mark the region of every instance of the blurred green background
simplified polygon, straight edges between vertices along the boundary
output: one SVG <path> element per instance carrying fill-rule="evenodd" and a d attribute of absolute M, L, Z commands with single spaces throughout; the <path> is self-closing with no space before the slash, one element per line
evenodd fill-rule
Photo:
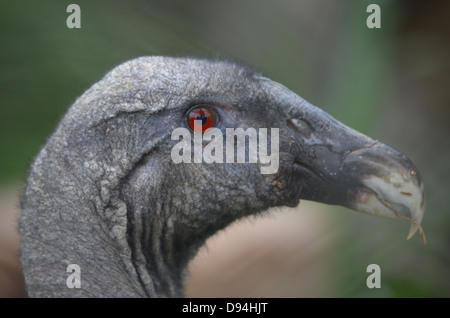
<path fill-rule="evenodd" d="M 69 105 L 90 86 L 116 65 L 132 58 L 145 55 L 199 56 L 230 58 L 249 64 L 331 114 L 346 124 L 405 153 L 421 171 L 427 189 L 427 210 L 422 224 L 428 240 L 425 246 L 418 235 L 409 241 L 405 239 L 409 225 L 396 221 L 373 218 L 336 207 L 328 207 L 322 214 L 328 225 L 321 235 L 330 237 L 326 256 L 310 261 L 326 263 L 328 275 L 322 292 L 313 296 L 340 297 L 450 297 L 450 213 L 450 138 L 450 2 L 440 1 L 287 0 L 175 1 L 112 0 L 80 1 L 47 0 L 43 1 L 0 0 L 0 183 L 3 190 L 16 185 L 25 178 L 28 165 Z M 371 263 L 380 264 L 382 271 L 382 289 L 368 289 L 365 283 L 367 276 L 365 269 Z M 371 2 L 381 6 L 381 29 L 370 29 L 366 27 L 367 7 Z M 81 29 L 68 29 L 66 8 L 72 2 L 81 6 Z M 273 294 L 268 291 L 265 296 L 297 296 L 290 288 L 289 292 Z"/>

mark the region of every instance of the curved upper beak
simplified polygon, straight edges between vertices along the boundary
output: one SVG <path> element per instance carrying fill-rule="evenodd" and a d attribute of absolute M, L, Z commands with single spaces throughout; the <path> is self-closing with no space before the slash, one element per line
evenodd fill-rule
<path fill-rule="evenodd" d="M 315 156 L 314 164 L 304 165 L 311 172 L 311 187 L 313 192 L 320 188 L 326 190 L 326 195 L 319 196 L 313 195 L 308 190 L 302 198 L 332 204 L 338 204 L 362 212 L 376 216 L 407 220 L 412 223 L 407 238 L 411 238 L 418 229 L 425 243 L 426 241 L 424 233 L 420 225 L 425 211 L 425 190 L 419 171 L 407 157 L 398 151 L 377 141 L 373 140 L 344 126 L 335 128 L 341 131 L 339 137 L 346 141 L 344 142 L 335 141 L 331 143 L 329 138 L 323 138 L 329 142 L 325 148 L 323 142 L 319 141 L 310 145 L 310 150 Z"/>
<path fill-rule="evenodd" d="M 424 186 L 419 172 L 412 162 L 405 156 L 396 150 L 374 140 L 371 144 L 351 150 L 336 152 L 336 148 L 323 148 L 323 144 L 313 145 L 312 148 L 320 149 L 320 151 L 313 151 L 319 164 L 310 165 L 306 168 L 312 172 L 312 189 L 325 189 L 327 194 L 319 197 L 315 196 L 311 197 L 309 191 L 302 198 L 332 204 L 337 204 L 348 207 L 357 211 L 366 213 L 376 216 L 407 220 L 411 223 L 410 230 L 407 239 L 411 238 L 418 230 L 426 244 L 425 236 L 421 226 L 426 202 Z M 360 134 L 353 136 L 357 140 Z M 352 137 L 346 134 L 346 138 Z"/>
<path fill-rule="evenodd" d="M 424 187 L 420 174 L 411 161 L 399 152 L 383 144 L 377 142 L 370 147 L 358 149 L 351 152 L 345 157 L 342 167 L 342 172 L 361 185 L 349 188 L 347 204 L 352 209 L 378 216 L 407 220 L 412 223 L 407 238 L 411 238 L 419 229 L 425 243 L 425 237 L 420 224 L 424 214 L 426 201 Z"/>
<path fill-rule="evenodd" d="M 290 117 L 287 125 L 295 145 L 292 149 L 299 149 L 293 152 L 294 159 L 293 166 L 300 175 L 299 183 L 306 185 L 301 187 L 300 198 L 331 204 L 336 204 L 348 207 L 355 210 L 377 216 L 408 220 L 411 224 L 408 240 L 419 230 L 425 242 L 425 237 L 420 224 L 424 215 L 425 205 L 425 194 L 424 187 L 420 174 L 415 166 L 405 155 L 394 149 L 370 138 L 344 125 L 325 112 L 309 103 L 282 85 L 261 77 L 261 82 L 267 90 L 279 104 L 283 105 Z"/>

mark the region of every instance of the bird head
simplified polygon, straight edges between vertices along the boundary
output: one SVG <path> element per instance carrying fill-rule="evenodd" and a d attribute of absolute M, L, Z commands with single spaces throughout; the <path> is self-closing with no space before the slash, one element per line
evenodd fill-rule
<path fill-rule="evenodd" d="M 125 63 L 113 69 L 75 101 L 33 163 L 22 203 L 24 212 L 21 221 L 23 251 L 39 250 L 42 257 L 49 257 L 33 271 L 49 272 L 48 267 L 57 264 L 52 253 L 57 249 L 60 261 L 74 259 L 90 267 L 98 261 L 88 259 L 97 244 L 105 245 L 111 238 L 116 242 L 113 248 L 103 246 L 101 259 L 110 259 L 111 251 L 121 250 L 115 257 L 132 258 L 108 267 L 130 274 L 135 268 L 148 295 L 178 295 L 176 291 L 181 289 L 179 276 L 206 238 L 237 219 L 279 206 L 296 206 L 301 199 L 339 205 L 373 215 L 411 221 L 410 237 L 419 229 L 425 206 L 424 186 L 418 170 L 409 159 L 398 151 L 353 130 L 283 86 L 244 66 L 232 62 L 191 58 L 141 57 Z M 29 267 L 36 259 L 24 252 L 23 263 Z M 101 263 L 92 282 L 102 275 L 109 276 Z M 123 279 L 117 294 L 123 289 L 128 279 Z M 37 281 L 34 286 L 38 296 L 41 285 Z M 86 240 L 86 232 L 95 234 Z"/>
<path fill-rule="evenodd" d="M 103 155 L 114 152 L 131 165 L 121 183 L 122 191 L 130 205 L 144 206 L 141 198 L 148 198 L 144 203 L 164 201 L 175 226 L 198 236 L 199 228 L 210 234 L 238 218 L 275 206 L 296 206 L 300 199 L 340 205 L 373 215 L 411 221 L 408 239 L 419 229 L 425 206 L 424 187 L 418 170 L 409 159 L 398 151 L 349 128 L 285 87 L 244 66 L 224 61 L 179 58 L 145 57 L 128 62 L 116 68 L 82 98 L 94 96 L 95 103 L 104 105 L 103 110 L 97 107 L 76 112 L 86 117 L 86 112 L 97 111 L 91 126 L 108 133 L 99 148 Z M 253 140 L 248 134 L 244 141 L 244 162 L 237 160 L 239 139 L 226 133 L 231 129 L 241 128 L 246 132 L 253 130 L 258 136 Z M 276 166 L 271 173 L 262 173 L 262 167 L 266 167 L 258 153 L 264 146 L 278 154 Z M 222 161 L 205 162 L 205 151 L 210 154 L 213 140 L 214 153 L 221 150 Z M 185 156 L 183 161 L 173 159 L 174 148 Z M 230 156 L 226 138 L 232 139 L 234 153 Z M 192 119 L 198 119 L 203 129 L 195 131 Z M 252 146 L 256 154 L 256 162 L 250 160 Z M 121 132 L 126 121 L 128 132 L 125 136 Z M 184 134 L 173 135 L 174 131 L 181 128 Z M 262 139 L 259 133 L 265 129 L 267 134 Z M 109 139 L 114 140 L 114 144 L 104 143 Z M 196 149 L 201 151 L 196 162 Z M 110 162 L 120 162 L 119 157 Z M 270 133 L 278 130 L 278 136 Z M 175 148 L 182 142 L 183 148 Z M 215 134 L 204 137 L 214 130 Z M 200 142 L 195 145 L 196 136 Z M 250 145 L 257 139 L 257 145 Z M 78 103 L 86 107 L 88 103 Z"/>
<path fill-rule="evenodd" d="M 339 205 L 377 216 L 408 220 L 412 223 L 408 238 L 419 229 L 425 206 L 424 187 L 418 170 L 410 160 L 398 151 L 349 128 L 285 87 L 244 66 L 229 62 L 198 59 L 155 57 L 143 57 L 121 64 L 90 89 L 72 109 L 73 117 L 71 121 L 79 123 L 82 127 L 70 126 L 75 135 L 72 141 L 87 146 L 86 160 L 90 157 L 102 158 L 101 162 L 110 162 L 112 167 L 126 166 L 120 183 L 127 195 L 140 202 L 143 197 L 154 199 L 154 194 L 171 203 L 173 209 L 181 211 L 175 218 L 184 220 L 188 227 L 204 227 L 213 231 L 216 226 L 224 226 L 234 219 L 275 206 L 296 206 L 301 199 Z M 197 150 L 201 149 L 200 157 L 211 140 L 219 141 L 220 137 L 223 143 L 216 143 L 214 153 L 222 147 L 222 162 L 205 162 L 204 158 L 196 161 Z M 244 137 L 244 162 L 237 160 L 239 138 L 227 134 L 227 130 L 239 128 L 256 132 L 259 138 Z M 262 167 L 266 166 L 257 152 L 264 147 L 277 152 L 278 161 L 272 173 L 262 173 Z M 181 128 L 191 136 L 182 140 L 187 147 L 180 150 L 188 160 L 177 162 L 173 157 L 173 150 L 180 141 L 180 135 L 171 138 L 176 128 Z M 217 133 L 195 146 L 193 140 L 204 136 L 214 128 Z M 201 120 L 202 130 L 197 132 L 192 125 L 193 116 Z M 233 154 L 227 153 L 227 138 L 234 138 Z M 251 146 L 257 155 L 256 162 L 250 160 Z M 274 128 L 278 130 L 278 136 L 270 135 Z M 258 134 L 266 129 L 266 139 Z M 258 145 L 250 145 L 256 139 Z"/>

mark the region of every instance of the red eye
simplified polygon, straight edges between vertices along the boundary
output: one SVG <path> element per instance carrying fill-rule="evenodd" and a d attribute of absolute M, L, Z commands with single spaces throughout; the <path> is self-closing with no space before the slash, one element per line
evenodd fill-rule
<path fill-rule="evenodd" d="M 198 107 L 189 111 L 187 118 L 190 129 L 196 132 L 203 132 L 210 128 L 214 125 L 215 119 L 214 112 L 208 108 L 204 107 Z M 194 121 L 197 121 L 195 120 L 200 121 L 200 126 L 198 126 L 194 127 Z"/>

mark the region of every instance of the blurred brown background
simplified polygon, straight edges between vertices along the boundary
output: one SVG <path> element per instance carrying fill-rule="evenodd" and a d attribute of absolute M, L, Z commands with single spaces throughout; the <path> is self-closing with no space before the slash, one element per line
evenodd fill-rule
<path fill-rule="evenodd" d="M 341 208 L 302 201 L 298 208 L 276 210 L 265 216 L 242 221 L 211 238 L 192 263 L 187 281 L 187 297 L 450 297 L 450 181 L 450 88 L 450 2 L 409 0 L 385 1 L 320 0 L 168 1 L 30 1 L 0 0 L 0 297 L 20 297 L 25 295 L 17 257 L 19 242 L 16 230 L 20 189 L 29 163 L 69 105 L 86 89 L 117 64 L 141 55 L 196 55 L 237 59 L 257 68 L 348 125 L 405 153 L 421 171 L 427 191 L 427 210 L 422 224 L 428 240 L 425 246 L 419 236 L 405 240 L 409 225 L 403 222 L 374 218 Z M 382 289 L 366 288 L 366 266 L 373 263 L 381 266 Z M 366 8 L 369 3 L 380 4 L 382 29 L 368 29 Z M 81 29 L 68 29 L 66 8 L 72 2 L 81 6 Z"/>

